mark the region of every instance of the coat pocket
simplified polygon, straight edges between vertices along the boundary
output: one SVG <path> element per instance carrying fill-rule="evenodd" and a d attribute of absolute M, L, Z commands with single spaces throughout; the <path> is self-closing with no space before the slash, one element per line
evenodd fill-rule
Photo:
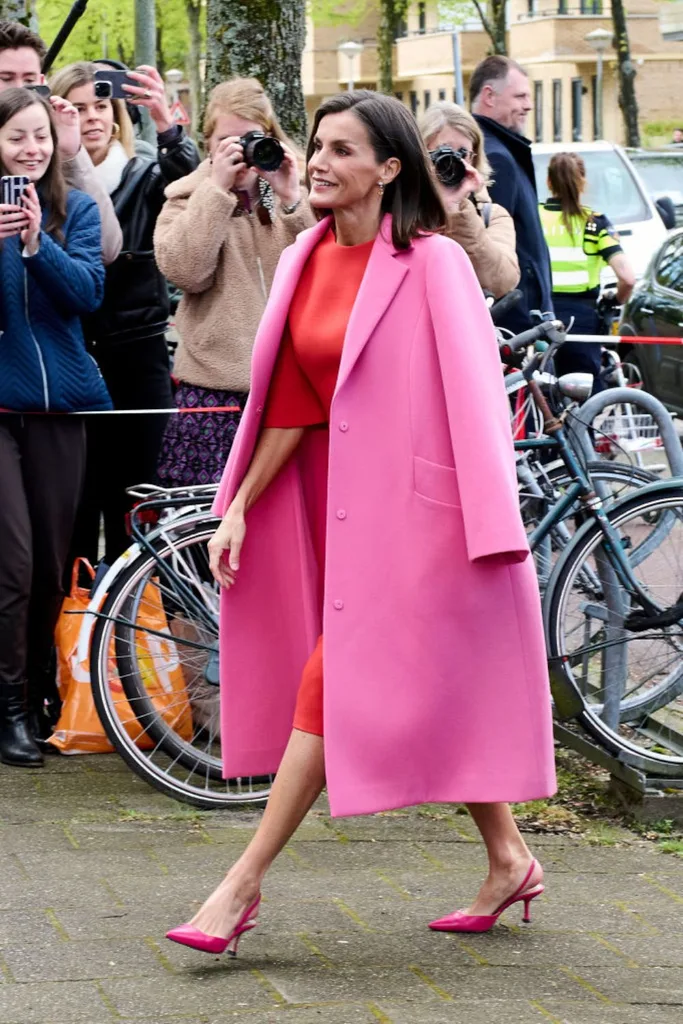
<path fill-rule="evenodd" d="M 413 460 L 414 466 L 414 489 L 419 496 L 441 504 L 453 507 L 460 507 L 460 498 L 456 470 L 452 467 L 434 463 L 416 455 Z"/>

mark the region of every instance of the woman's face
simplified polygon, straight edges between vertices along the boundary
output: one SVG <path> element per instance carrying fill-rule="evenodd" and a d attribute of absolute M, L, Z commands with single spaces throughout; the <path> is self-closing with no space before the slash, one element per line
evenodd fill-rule
<path fill-rule="evenodd" d="M 66 98 L 75 106 L 79 113 L 82 144 L 96 165 L 103 160 L 107 153 L 114 129 L 114 110 L 110 99 L 95 97 L 94 83 L 88 83 L 71 89 Z"/>
<path fill-rule="evenodd" d="M 308 163 L 308 172 L 311 184 L 310 201 L 312 206 L 335 211 L 347 210 L 370 203 L 378 204 L 381 198 L 378 182 L 389 183 L 400 170 L 400 162 L 394 157 L 383 163 L 378 163 L 365 124 L 351 111 L 325 115 L 320 122 L 314 141 L 314 151 Z"/>
<path fill-rule="evenodd" d="M 462 149 L 467 150 L 466 161 L 476 167 L 475 143 L 467 135 L 457 129 L 450 126 L 446 126 L 435 136 L 429 140 L 428 149 L 432 151 L 442 146 L 446 146 L 456 150 Z"/>
<path fill-rule="evenodd" d="M 54 151 L 49 115 L 41 103 L 35 103 L 14 115 L 0 129 L 0 156 L 7 175 L 24 175 L 35 183 L 41 180 L 48 170 Z"/>
<path fill-rule="evenodd" d="M 224 139 L 233 137 L 240 138 L 252 131 L 264 132 L 261 124 L 244 119 L 234 114 L 220 114 L 216 120 L 214 130 L 209 139 L 208 144 L 209 154 L 212 158 L 218 146 Z M 246 169 L 238 174 L 235 180 L 233 188 L 238 190 L 251 191 L 256 187 L 256 181 L 258 177 L 257 171 L 253 167 Z"/>

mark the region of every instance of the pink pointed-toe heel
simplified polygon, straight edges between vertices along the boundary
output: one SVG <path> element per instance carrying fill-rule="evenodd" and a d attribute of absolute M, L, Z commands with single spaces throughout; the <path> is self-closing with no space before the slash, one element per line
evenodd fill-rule
<path fill-rule="evenodd" d="M 454 932 L 486 932 L 493 928 L 501 914 L 514 903 L 524 902 L 523 923 L 530 923 L 531 919 L 530 910 L 531 901 L 540 895 L 544 890 L 544 886 L 541 882 L 529 889 L 526 888 L 538 863 L 534 858 L 525 876 L 524 880 L 512 896 L 507 899 L 490 915 L 468 915 L 458 909 L 454 913 L 428 923 L 431 930 Z"/>
<path fill-rule="evenodd" d="M 212 954 L 220 954 L 227 952 L 229 956 L 236 957 L 241 936 L 257 926 L 257 916 L 261 898 L 260 893 L 255 901 L 247 908 L 228 937 L 224 938 L 209 935 L 189 924 L 184 924 L 166 933 L 167 939 L 194 949 Z"/>

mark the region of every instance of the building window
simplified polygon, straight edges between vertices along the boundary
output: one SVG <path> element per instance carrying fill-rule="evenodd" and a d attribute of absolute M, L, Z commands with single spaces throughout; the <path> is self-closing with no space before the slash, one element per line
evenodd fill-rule
<path fill-rule="evenodd" d="M 410 96 L 410 107 L 412 112 L 416 117 L 419 103 L 417 92 L 411 89 L 409 96 Z"/>
<path fill-rule="evenodd" d="M 535 14 L 535 0 L 527 0 L 527 13 L 531 16 Z"/>
<path fill-rule="evenodd" d="M 441 88 L 438 92 L 438 97 L 439 101 L 445 101 L 446 99 L 446 90 Z"/>
<path fill-rule="evenodd" d="M 426 34 L 426 3 L 421 1 L 418 5 L 418 30 L 419 34 Z"/>
<path fill-rule="evenodd" d="M 543 141 L 543 81 L 534 81 L 534 141 L 538 143 Z"/>
<path fill-rule="evenodd" d="M 394 39 L 402 38 L 407 36 L 408 32 L 408 27 L 405 18 L 401 18 L 396 24 L 395 28 L 395 32 Z"/>
<path fill-rule="evenodd" d="M 566 15 L 568 12 L 568 4 L 567 0 L 558 0 L 558 15 Z"/>
<path fill-rule="evenodd" d="M 403 93 L 402 91 L 398 91 L 394 93 L 395 98 L 401 102 L 403 102 Z"/>
<path fill-rule="evenodd" d="M 582 115 L 583 93 L 583 82 L 581 78 L 573 78 L 571 84 L 572 135 L 572 140 L 576 142 L 582 140 L 583 132 L 583 119 Z"/>
<path fill-rule="evenodd" d="M 591 78 L 591 95 L 592 117 L 592 132 L 594 141 L 598 139 L 598 131 L 599 127 L 598 120 L 598 106 L 597 83 L 597 76 L 594 74 Z"/>
<path fill-rule="evenodd" d="M 428 109 L 431 103 L 431 91 L 425 89 L 423 96 L 423 109 L 426 110 Z"/>
<path fill-rule="evenodd" d="M 603 13 L 603 5 L 602 0 L 581 0 L 580 8 L 581 14 L 588 15 L 599 15 Z"/>
<path fill-rule="evenodd" d="M 556 142 L 562 142 L 562 84 L 561 80 L 553 80 L 553 140 Z"/>

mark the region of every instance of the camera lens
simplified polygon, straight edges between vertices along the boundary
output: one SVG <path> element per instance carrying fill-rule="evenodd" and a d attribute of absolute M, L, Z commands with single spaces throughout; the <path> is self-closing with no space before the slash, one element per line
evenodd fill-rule
<path fill-rule="evenodd" d="M 255 166 L 264 171 L 276 171 L 281 165 L 284 159 L 284 150 L 278 140 L 265 134 L 253 132 L 243 138 L 242 143 L 244 150 L 244 156 L 247 166 Z"/>
<path fill-rule="evenodd" d="M 442 146 L 430 153 L 438 178 L 444 186 L 451 188 L 457 188 L 465 178 L 466 170 L 462 157 L 457 151 L 447 146 Z"/>
<path fill-rule="evenodd" d="M 96 98 L 110 98 L 112 95 L 112 85 L 111 81 L 99 80 L 94 82 L 94 90 Z"/>

